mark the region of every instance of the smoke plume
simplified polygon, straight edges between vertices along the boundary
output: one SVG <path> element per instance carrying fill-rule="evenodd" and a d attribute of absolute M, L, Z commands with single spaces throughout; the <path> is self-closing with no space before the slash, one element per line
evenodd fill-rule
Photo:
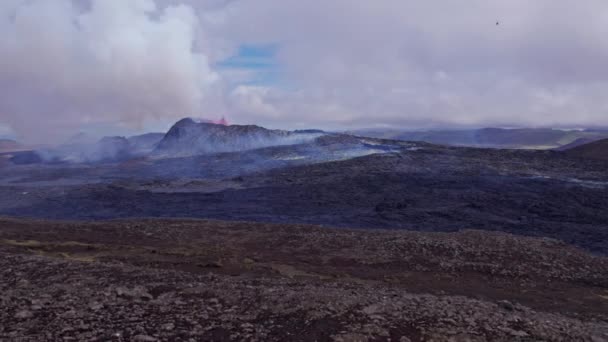
<path fill-rule="evenodd" d="M 44 142 L 72 133 L 84 124 L 92 125 L 118 122 L 137 126 L 149 119 L 186 116 L 199 112 L 203 100 L 205 88 L 214 82 L 217 77 L 210 67 L 206 55 L 192 49 L 198 32 L 198 17 L 191 7 L 182 4 L 161 6 L 152 0 L 2 0 L 0 7 L 0 121 L 31 142 Z"/>

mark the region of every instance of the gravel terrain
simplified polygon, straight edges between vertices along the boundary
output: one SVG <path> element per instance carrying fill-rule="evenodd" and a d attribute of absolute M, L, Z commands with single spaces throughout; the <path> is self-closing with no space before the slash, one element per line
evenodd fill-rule
<path fill-rule="evenodd" d="M 4 218 L 0 220 L 0 340 L 15 341 L 242 341 L 594 341 L 608 341 L 608 258 L 592 255 L 556 240 L 520 237 L 498 232 L 470 231 L 447 233 L 336 229 L 299 225 L 187 220 L 141 220 L 89 222 L 34 221 Z"/>

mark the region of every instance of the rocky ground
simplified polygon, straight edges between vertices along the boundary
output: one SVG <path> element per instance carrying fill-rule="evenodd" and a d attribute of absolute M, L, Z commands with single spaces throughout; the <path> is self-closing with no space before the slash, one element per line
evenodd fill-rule
<path fill-rule="evenodd" d="M 566 153 L 572 156 L 582 158 L 588 159 L 603 160 L 608 161 L 608 139 L 603 139 L 601 140 L 593 141 L 588 143 L 579 145 L 567 150 L 566 149 Z"/>
<path fill-rule="evenodd" d="M 32 166 L 0 168 L 0 215 L 54 219 L 78 219 L 89 220 L 143 217 L 189 217 L 297 224 L 301 223 L 345 227 L 375 228 L 449 232 L 464 229 L 501 231 L 519 235 L 554 238 L 599 254 L 608 254 L 608 162 L 574 158 L 562 152 L 452 148 L 426 144 L 357 139 L 353 137 L 330 137 L 313 145 L 282 146 L 236 153 L 229 153 L 177 159 L 137 160 L 117 164 Z M 344 154 L 377 152 L 386 147 L 387 152 L 328 162 L 325 157 L 337 158 Z M 304 155 L 314 159 L 298 159 Z"/>
<path fill-rule="evenodd" d="M 520 237 L 499 232 L 465 231 L 446 233 L 336 229 L 299 225 L 187 220 L 142 220 L 91 222 L 32 221 L 0 218 L 0 340 L 15 341 L 231 341 L 487 341 L 608 341 L 608 260 L 552 239 Z"/>

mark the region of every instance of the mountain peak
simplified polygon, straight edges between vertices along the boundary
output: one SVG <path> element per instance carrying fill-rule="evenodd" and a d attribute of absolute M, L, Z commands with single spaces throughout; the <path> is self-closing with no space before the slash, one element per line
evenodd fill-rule
<path fill-rule="evenodd" d="M 225 125 L 220 123 L 198 122 L 190 118 L 184 118 L 175 123 L 160 142 L 156 150 L 157 154 L 180 156 L 185 156 L 224 152 L 231 152 L 271 146 L 296 144 L 310 140 L 313 135 L 299 134 L 283 130 L 273 130 L 255 125 Z"/>

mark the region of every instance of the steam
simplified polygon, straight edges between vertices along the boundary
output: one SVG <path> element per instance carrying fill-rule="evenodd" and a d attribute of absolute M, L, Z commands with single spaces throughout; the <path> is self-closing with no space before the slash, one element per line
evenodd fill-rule
<path fill-rule="evenodd" d="M 206 154 L 242 151 L 274 146 L 302 144 L 313 140 L 325 134 L 322 133 L 306 133 L 277 130 L 270 130 L 257 126 L 250 126 L 215 124 L 195 121 L 189 117 L 176 123 L 169 131 L 158 145 L 154 153 L 157 158 L 172 157 L 186 157 Z"/>
<path fill-rule="evenodd" d="M 182 4 L 160 7 L 152 0 L 12 0 L 3 0 L 0 5 L 0 121 L 31 142 L 45 142 L 72 134 L 84 124 L 90 125 L 120 122 L 127 125 L 139 125 L 150 119 L 180 117 L 200 111 L 206 89 L 218 78 L 211 69 L 206 55 L 193 49 L 198 27 L 198 19 L 191 7 Z"/>
<path fill-rule="evenodd" d="M 200 123 L 207 123 L 219 125 L 224 126 L 228 126 L 230 125 L 228 121 L 225 117 L 221 117 L 221 118 L 216 120 L 212 119 L 200 118 L 202 119 L 193 118 L 194 121 Z"/>

